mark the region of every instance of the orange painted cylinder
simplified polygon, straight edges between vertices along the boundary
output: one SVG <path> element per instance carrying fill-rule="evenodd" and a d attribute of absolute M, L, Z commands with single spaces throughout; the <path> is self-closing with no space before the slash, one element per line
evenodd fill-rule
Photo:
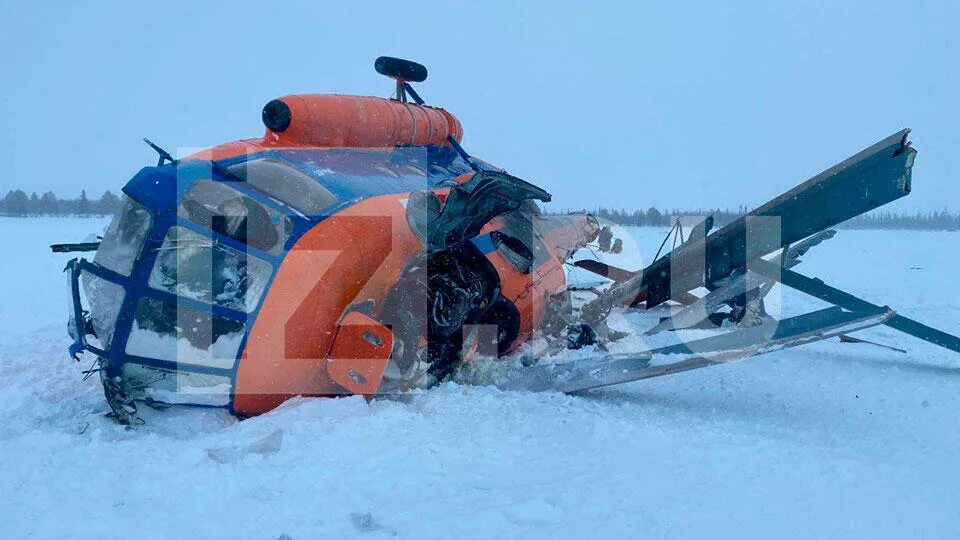
<path fill-rule="evenodd" d="M 456 117 L 442 109 L 382 98 L 333 95 L 305 94 L 286 96 L 271 101 L 263 109 L 263 120 L 267 130 L 264 136 L 264 144 L 277 146 L 368 147 L 384 148 L 405 145 L 426 145 L 449 146 L 448 134 L 459 142 L 463 135 L 462 125 Z"/>

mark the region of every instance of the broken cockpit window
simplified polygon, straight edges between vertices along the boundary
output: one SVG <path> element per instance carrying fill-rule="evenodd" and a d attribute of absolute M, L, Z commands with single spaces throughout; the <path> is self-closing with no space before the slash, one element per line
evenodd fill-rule
<path fill-rule="evenodd" d="M 132 398 L 137 399 L 150 399 L 158 402 L 172 404 L 182 403 L 196 405 L 225 406 L 229 404 L 232 385 L 229 377 L 189 371 L 181 369 L 169 370 L 128 362 L 122 366 L 122 375 Z"/>
<path fill-rule="evenodd" d="M 239 311 L 250 312 L 256 308 L 272 272 L 272 265 L 260 259 L 229 247 L 181 226 L 175 226 L 169 230 L 159 251 L 156 261 L 148 282 L 151 287 L 195 300 Z"/>
<path fill-rule="evenodd" d="M 126 345 L 126 354 L 175 362 L 179 364 L 204 366 L 228 369 L 233 367 L 245 330 L 244 323 L 231 319 L 150 298 L 144 298 L 138 303 L 131 332 Z"/>
<path fill-rule="evenodd" d="M 306 215 L 317 215 L 336 201 L 336 197 L 328 190 L 314 179 L 292 166 L 280 160 L 269 158 L 258 158 L 232 165 L 226 168 L 229 172 L 268 195 L 298 210 Z"/>
<path fill-rule="evenodd" d="M 141 250 L 151 226 L 152 217 L 149 211 L 139 203 L 124 195 L 121 209 L 111 222 L 103 237 L 95 256 L 94 261 L 101 266 L 126 276 L 130 275 L 133 265 Z"/>
<path fill-rule="evenodd" d="M 178 206 L 178 215 L 192 222 L 257 249 L 276 255 L 281 251 L 293 227 L 291 219 L 276 210 L 267 207 L 223 183 L 207 180 L 203 180 L 194 184 Z"/>
<path fill-rule="evenodd" d="M 108 349 L 114 330 L 117 318 L 122 306 L 125 295 L 124 288 L 120 285 L 106 280 L 84 269 L 80 276 L 86 303 L 90 310 L 89 324 L 102 349 Z M 75 324 L 72 320 L 70 324 Z"/>

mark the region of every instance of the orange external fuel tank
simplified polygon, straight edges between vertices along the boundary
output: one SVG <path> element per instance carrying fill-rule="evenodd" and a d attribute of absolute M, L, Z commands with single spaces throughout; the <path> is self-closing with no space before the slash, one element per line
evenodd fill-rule
<path fill-rule="evenodd" d="M 459 142 L 463 135 L 462 125 L 453 115 L 443 109 L 376 97 L 307 94 L 286 96 L 271 101 L 263 108 L 263 121 L 267 129 L 263 139 L 265 146 L 370 147 L 421 146 L 425 145 L 448 146 L 448 134 Z"/>

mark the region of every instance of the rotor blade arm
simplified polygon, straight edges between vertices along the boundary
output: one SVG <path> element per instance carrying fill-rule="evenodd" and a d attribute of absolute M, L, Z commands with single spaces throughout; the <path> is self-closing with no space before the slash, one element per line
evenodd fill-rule
<path fill-rule="evenodd" d="M 577 392 L 726 363 L 830 338 L 887 322 L 894 314 L 889 309 L 876 313 L 849 312 L 832 307 L 778 321 L 770 319 L 763 325 L 668 346 L 626 354 L 605 354 L 589 357 L 580 357 L 566 362 L 539 364 L 499 374 L 494 384 L 504 389 L 512 390 Z"/>
<path fill-rule="evenodd" d="M 782 283 L 787 286 L 848 310 L 866 312 L 881 312 L 888 308 L 875 305 L 846 292 L 826 284 L 822 280 L 811 278 L 790 270 L 782 268 L 758 258 L 750 263 L 751 270 Z M 898 314 L 894 316 L 884 324 L 901 332 L 955 352 L 960 353 L 960 338 Z"/>

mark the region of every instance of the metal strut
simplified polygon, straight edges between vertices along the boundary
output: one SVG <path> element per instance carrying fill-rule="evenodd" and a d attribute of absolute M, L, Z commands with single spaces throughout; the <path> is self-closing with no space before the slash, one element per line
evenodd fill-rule
<path fill-rule="evenodd" d="M 782 268 L 758 257 L 750 263 L 750 269 L 766 277 L 780 282 L 787 286 L 850 311 L 879 313 L 887 310 L 888 308 L 875 305 L 846 292 L 826 284 L 822 280 L 808 277 L 788 269 Z M 898 314 L 883 323 L 887 326 L 914 337 L 955 352 L 960 353 L 960 338 Z"/>
<path fill-rule="evenodd" d="M 460 156 L 471 168 L 475 172 L 480 172 L 480 167 L 473 161 L 471 157 L 456 140 L 452 135 L 448 135 L 447 140 Z M 417 105 L 424 105 L 424 101 L 408 82 L 404 81 L 398 81 L 398 95 L 404 92 L 412 98 Z"/>

